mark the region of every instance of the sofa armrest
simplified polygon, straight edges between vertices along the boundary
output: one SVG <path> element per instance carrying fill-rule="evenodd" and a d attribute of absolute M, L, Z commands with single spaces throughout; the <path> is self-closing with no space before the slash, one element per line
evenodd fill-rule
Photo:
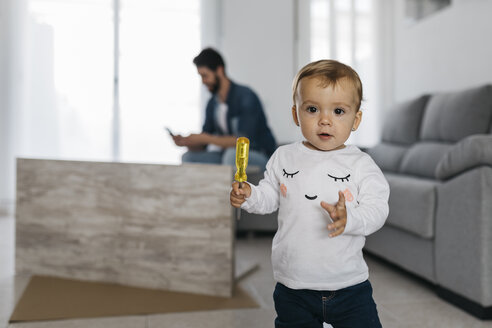
<path fill-rule="evenodd" d="M 445 180 L 458 174 L 478 166 L 485 165 L 492 166 L 492 135 L 473 135 L 461 140 L 448 151 L 439 162 L 436 168 L 436 176 L 438 179 Z"/>
<path fill-rule="evenodd" d="M 483 165 L 472 170 L 469 170 L 437 185 L 437 207 L 435 219 L 434 252 L 435 273 L 437 284 L 479 304 L 483 307 L 492 307 L 492 286 L 491 282 L 492 272 L 491 250 L 492 246 L 492 202 L 490 202 L 492 195 L 492 166 Z"/>

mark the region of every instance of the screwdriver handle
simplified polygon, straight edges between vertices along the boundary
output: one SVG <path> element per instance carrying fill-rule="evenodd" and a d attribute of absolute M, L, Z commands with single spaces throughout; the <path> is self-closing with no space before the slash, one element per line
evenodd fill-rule
<path fill-rule="evenodd" d="M 239 137 L 236 142 L 236 166 L 237 170 L 234 179 L 239 182 L 243 182 L 247 180 L 246 169 L 248 164 L 249 150 L 249 143 L 250 145 L 249 139 L 244 137 Z"/>
<path fill-rule="evenodd" d="M 239 184 L 239 188 L 243 188 L 243 182 L 247 181 L 247 177 L 246 170 L 248 164 L 249 150 L 249 146 L 250 142 L 248 138 L 244 137 L 241 137 L 236 140 L 236 166 L 237 170 L 234 178 Z M 241 209 L 239 207 L 236 211 L 236 216 L 237 220 L 240 220 L 241 213 Z"/>

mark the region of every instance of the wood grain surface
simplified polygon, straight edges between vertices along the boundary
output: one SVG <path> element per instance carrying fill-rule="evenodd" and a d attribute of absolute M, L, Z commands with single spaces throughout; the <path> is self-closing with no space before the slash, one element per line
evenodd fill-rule
<path fill-rule="evenodd" d="M 26 159 L 17 159 L 16 241 L 16 272 L 122 284 L 133 286 L 220 296 L 230 296 L 233 289 L 234 263 L 234 223 L 228 198 L 233 176 L 232 168 L 228 166 L 198 164 L 181 166 Z"/>

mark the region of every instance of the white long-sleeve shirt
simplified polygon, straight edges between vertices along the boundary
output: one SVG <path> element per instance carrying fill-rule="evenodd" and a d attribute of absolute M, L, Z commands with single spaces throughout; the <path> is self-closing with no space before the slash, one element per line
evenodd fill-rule
<path fill-rule="evenodd" d="M 279 147 L 270 159 L 266 167 L 265 176 L 258 186 L 251 185 L 251 195 L 240 207 L 251 213 L 266 214 L 279 209 L 278 220 L 278 230 L 272 242 L 272 262 L 275 280 L 293 289 L 336 290 L 357 284 L 368 279 L 368 268 L 363 258 L 362 251 L 366 236 L 376 231 L 382 227 L 388 215 L 389 186 L 380 169 L 369 156 L 354 146 L 348 146 L 343 149 L 325 152 L 309 149 L 300 142 Z M 334 205 L 338 202 L 338 190 L 344 192 L 347 211 L 347 222 L 343 234 L 330 238 L 327 226 L 331 221 L 329 214 L 320 205 L 321 200 Z"/>

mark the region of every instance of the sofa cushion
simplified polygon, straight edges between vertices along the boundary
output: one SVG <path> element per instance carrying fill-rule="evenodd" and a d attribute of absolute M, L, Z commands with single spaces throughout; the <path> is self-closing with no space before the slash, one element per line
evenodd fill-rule
<path fill-rule="evenodd" d="M 429 98 L 428 94 L 418 98 L 398 104 L 388 112 L 385 121 L 384 128 L 382 134 L 382 140 L 387 142 L 405 144 L 411 144 L 415 142 L 419 139 L 419 135 L 422 118 L 425 106 Z"/>
<path fill-rule="evenodd" d="M 405 153 L 408 149 L 408 147 L 384 142 L 382 142 L 377 145 L 367 150 L 367 152 L 373 159 L 383 171 L 398 172 L 402 158 Z"/>
<path fill-rule="evenodd" d="M 433 142 L 420 142 L 413 145 L 405 154 L 401 162 L 399 172 L 410 175 L 413 175 L 428 178 L 435 179 L 435 174 L 437 166 L 440 161 L 452 146 L 452 144 L 439 143 Z"/>
<path fill-rule="evenodd" d="M 424 238 L 433 238 L 434 234 L 434 215 L 436 207 L 436 190 L 439 183 L 434 180 L 430 180 L 394 174 L 385 173 L 385 177 L 387 178 L 391 191 L 389 199 L 389 215 L 386 224 L 396 227 Z"/>
<path fill-rule="evenodd" d="M 475 134 L 483 134 L 488 132 L 492 118 L 492 84 L 480 87 L 466 90 L 459 92 L 445 93 L 437 94 L 431 97 L 427 104 L 422 123 L 420 138 L 424 140 L 429 140 L 453 142 L 458 141 L 467 136 Z"/>
<path fill-rule="evenodd" d="M 443 157 L 438 164 L 436 171 L 436 177 L 443 180 L 454 176 L 455 175 L 482 165 L 492 166 L 492 135 L 483 134 L 485 135 L 475 135 L 465 138 L 453 146 Z"/>

